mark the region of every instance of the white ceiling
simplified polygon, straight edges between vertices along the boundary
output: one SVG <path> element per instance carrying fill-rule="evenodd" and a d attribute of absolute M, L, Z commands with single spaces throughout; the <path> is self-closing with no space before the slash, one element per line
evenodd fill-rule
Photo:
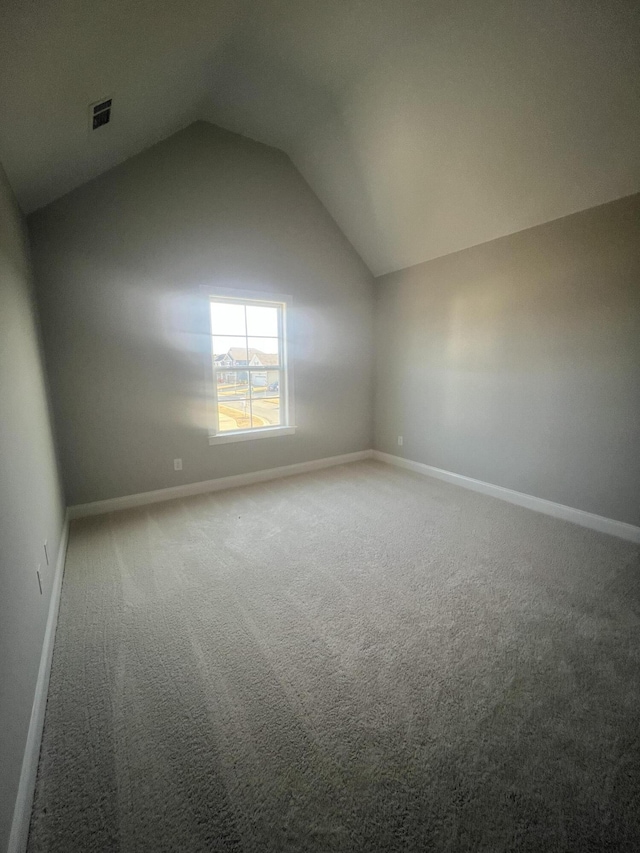
<path fill-rule="evenodd" d="M 196 119 L 203 118 L 286 150 L 374 273 L 396 270 L 640 190 L 640 4 L 635 0 L 338 0 L 9 0 L 3 0 L 0 33 L 0 158 L 25 212 L 32 211 Z M 93 133 L 88 132 L 88 104 L 104 97 L 114 97 L 113 123 Z"/>

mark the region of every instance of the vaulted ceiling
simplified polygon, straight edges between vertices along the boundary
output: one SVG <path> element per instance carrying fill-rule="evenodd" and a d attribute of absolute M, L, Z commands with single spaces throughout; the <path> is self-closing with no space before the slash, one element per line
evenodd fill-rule
<path fill-rule="evenodd" d="M 0 159 L 24 210 L 29 213 L 199 117 L 286 150 L 375 275 L 436 257 L 640 190 L 640 3 L 630 0 L 233 0 L 3 0 L 0 33 Z M 96 132 L 89 132 L 88 104 L 105 97 L 113 97 L 113 122 Z"/>

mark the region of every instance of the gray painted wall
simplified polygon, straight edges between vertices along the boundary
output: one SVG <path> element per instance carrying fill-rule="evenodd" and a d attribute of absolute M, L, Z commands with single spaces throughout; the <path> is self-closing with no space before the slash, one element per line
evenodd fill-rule
<path fill-rule="evenodd" d="M 640 195 L 635 195 L 377 279 L 377 377 L 375 389 L 376 449 L 636 525 L 640 524 Z M 397 435 L 404 435 L 403 447 L 397 446 Z"/>
<path fill-rule="evenodd" d="M 25 747 L 48 612 L 49 601 L 63 520 L 63 511 L 33 302 L 25 227 L 4 173 L 0 166 L 0 781 L 0 850 L 6 850 Z M 38 563 L 42 563 L 43 595 L 39 590 L 36 573 Z M 47 568 L 43 548 L 45 538 L 48 542 L 50 564 Z"/>
<path fill-rule="evenodd" d="M 372 441 L 372 339 L 374 292 L 373 277 L 284 153 L 200 121 L 29 217 L 29 224 L 67 498 L 70 505 L 309 460 L 369 448 Z M 208 445 L 204 390 L 204 362 L 209 352 L 208 321 L 198 289 L 204 285 L 291 294 L 294 300 L 290 320 L 290 353 L 295 374 L 297 435 L 215 446 Z M 173 472 L 173 458 L 183 458 L 183 472 Z"/>

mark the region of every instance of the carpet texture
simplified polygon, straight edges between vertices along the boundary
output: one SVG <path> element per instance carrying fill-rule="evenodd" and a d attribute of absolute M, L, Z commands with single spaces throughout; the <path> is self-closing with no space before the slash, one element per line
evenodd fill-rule
<path fill-rule="evenodd" d="M 264 484 L 76 521 L 71 532 L 31 830 L 29 850 L 68 853 L 238 851 L 368 851 L 636 851 L 640 849 L 640 547 L 377 462 L 364 462 Z"/>

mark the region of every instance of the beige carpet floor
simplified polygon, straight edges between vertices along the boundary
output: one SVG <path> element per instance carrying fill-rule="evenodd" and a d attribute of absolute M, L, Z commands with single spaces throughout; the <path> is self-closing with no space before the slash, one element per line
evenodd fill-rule
<path fill-rule="evenodd" d="M 353 851 L 640 851 L 640 547 L 376 462 L 364 462 L 274 482 L 78 521 L 72 526 L 28 850 L 66 853 L 239 851 L 243 853 Z"/>

